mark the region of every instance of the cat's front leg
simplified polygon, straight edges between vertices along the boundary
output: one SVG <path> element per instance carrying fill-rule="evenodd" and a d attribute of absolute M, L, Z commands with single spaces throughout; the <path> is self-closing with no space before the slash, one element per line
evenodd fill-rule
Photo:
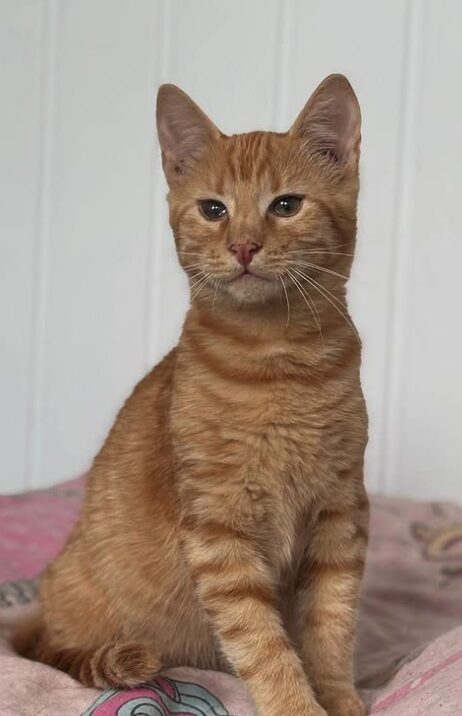
<path fill-rule="evenodd" d="M 233 670 L 247 685 L 255 703 L 259 716 L 327 716 L 326 712 L 320 707 L 308 682 L 299 657 L 293 648 L 275 606 L 275 592 L 269 570 L 248 535 L 234 524 L 231 515 L 229 520 L 217 517 L 223 510 L 223 503 L 214 509 L 208 497 L 206 510 L 203 506 L 195 515 L 190 514 L 183 521 L 183 544 L 200 600 L 209 616 L 220 645 Z"/>
<path fill-rule="evenodd" d="M 368 521 L 368 500 L 363 491 L 353 508 L 343 507 L 322 511 L 314 530 L 310 536 L 305 557 L 298 576 L 297 603 L 297 614 L 301 637 L 301 650 L 304 666 L 319 700 L 330 716 L 364 716 L 366 710 L 354 687 L 353 678 L 353 655 L 359 591 L 367 545 Z"/>

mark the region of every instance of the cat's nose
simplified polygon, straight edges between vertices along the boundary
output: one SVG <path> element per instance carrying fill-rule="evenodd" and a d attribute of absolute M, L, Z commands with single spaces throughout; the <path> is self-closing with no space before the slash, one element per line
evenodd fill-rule
<path fill-rule="evenodd" d="M 238 261 L 244 268 L 248 266 L 251 262 L 255 254 L 261 249 L 261 245 L 253 241 L 244 241 L 240 242 L 235 242 L 230 245 L 229 248 L 232 253 L 234 253 Z"/>

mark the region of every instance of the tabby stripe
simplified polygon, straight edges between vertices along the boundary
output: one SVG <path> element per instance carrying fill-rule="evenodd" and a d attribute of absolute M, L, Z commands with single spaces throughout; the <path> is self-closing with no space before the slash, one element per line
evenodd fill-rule
<path fill-rule="evenodd" d="M 276 663 L 282 656 L 292 654 L 293 648 L 288 639 L 282 636 L 266 639 L 263 643 L 259 643 L 258 646 L 247 664 L 240 664 L 238 672 L 239 677 L 245 681 L 250 681 L 257 677 L 263 676 L 264 666 L 267 659 L 275 659 Z"/>
<path fill-rule="evenodd" d="M 336 521 L 342 519 L 351 519 L 352 511 L 329 509 L 323 509 L 318 516 L 318 521 L 323 522 L 330 520 Z"/>
<path fill-rule="evenodd" d="M 355 231 L 354 225 L 347 233 L 339 223 L 336 215 L 333 210 L 328 204 L 328 203 L 322 200 L 318 197 L 316 200 L 316 202 L 324 211 L 327 214 L 332 225 L 335 229 L 341 240 L 345 244 L 353 242 Z"/>
<path fill-rule="evenodd" d="M 310 626 L 312 628 L 325 628 L 334 629 L 336 625 L 342 628 L 342 630 L 346 627 L 350 628 L 351 620 L 351 614 L 349 610 L 340 613 L 338 609 L 319 608 L 309 610 L 306 616 L 306 621 Z"/>
<path fill-rule="evenodd" d="M 211 333 L 215 336 L 220 336 L 233 342 L 239 347 L 243 345 L 254 347 L 260 345 L 266 345 L 266 339 L 262 338 L 248 331 L 237 332 L 228 327 L 222 322 L 216 321 L 210 313 L 203 311 L 197 311 L 196 315 L 198 316 L 198 325 L 210 330 Z M 196 332 L 194 335 L 197 336 Z"/>
<path fill-rule="evenodd" d="M 224 576 L 230 576 L 233 572 L 237 575 L 242 575 L 242 567 L 234 567 L 229 558 L 224 555 L 219 555 L 217 558 L 203 562 L 196 562 L 192 561 L 191 566 L 191 571 L 194 581 L 199 582 L 208 577 L 216 577 L 218 581 L 222 581 Z"/>
<path fill-rule="evenodd" d="M 316 562 L 311 564 L 311 570 L 314 578 L 319 577 L 323 577 L 329 575 L 334 575 L 341 573 L 355 574 L 362 571 L 364 567 L 364 559 L 358 558 L 335 563 L 324 563 Z"/>
<path fill-rule="evenodd" d="M 226 538 L 238 541 L 248 541 L 247 535 L 242 531 L 228 524 L 209 519 L 200 520 L 200 518 L 190 515 L 184 517 L 181 524 L 189 532 L 193 533 L 206 540 L 220 540 Z"/>
<path fill-rule="evenodd" d="M 242 601 L 250 599 L 269 606 L 274 606 L 274 600 L 273 591 L 269 586 L 262 584 L 254 583 L 242 581 L 233 582 L 228 585 L 221 585 L 215 588 L 205 588 L 202 595 L 207 604 L 218 601 Z"/>
<path fill-rule="evenodd" d="M 209 351 L 190 335 L 189 340 L 195 353 L 195 359 L 203 364 L 208 370 L 226 380 L 241 384 L 251 385 L 272 383 L 276 380 L 284 380 L 291 377 L 290 375 L 274 376 L 273 373 L 263 371 L 261 367 L 250 374 L 244 372 L 239 368 L 233 368 L 232 364 L 223 360 L 211 356 Z"/>

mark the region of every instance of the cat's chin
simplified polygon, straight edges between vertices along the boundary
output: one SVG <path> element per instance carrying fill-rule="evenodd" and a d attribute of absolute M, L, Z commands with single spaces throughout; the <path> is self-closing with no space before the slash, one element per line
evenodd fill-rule
<path fill-rule="evenodd" d="M 241 304 L 260 304 L 264 303 L 278 295 L 279 285 L 276 279 L 268 278 L 249 273 L 244 273 L 223 285 L 224 290 L 237 302 Z"/>

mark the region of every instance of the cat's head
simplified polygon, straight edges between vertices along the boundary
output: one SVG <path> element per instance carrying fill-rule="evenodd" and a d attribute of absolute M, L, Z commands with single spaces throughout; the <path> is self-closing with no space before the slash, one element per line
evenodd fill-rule
<path fill-rule="evenodd" d="M 169 187 L 170 220 L 180 261 L 190 280 L 192 300 L 211 303 L 218 299 L 244 308 L 289 300 L 301 301 L 304 293 L 329 289 L 333 282 L 344 283 L 349 272 L 355 236 L 361 118 L 358 101 L 348 80 L 341 75 L 332 75 L 324 80 L 311 97 L 287 133 L 262 132 L 225 136 L 183 91 L 172 85 L 164 85 L 158 90 L 157 123 L 164 170 Z"/>

